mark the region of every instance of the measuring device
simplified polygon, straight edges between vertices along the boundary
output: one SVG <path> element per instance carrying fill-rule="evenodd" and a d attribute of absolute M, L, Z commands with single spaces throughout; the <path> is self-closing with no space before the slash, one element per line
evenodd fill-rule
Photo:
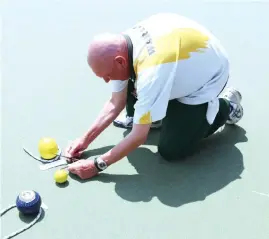
<path fill-rule="evenodd" d="M 62 151 L 58 145 L 57 145 L 55 140 L 51 138 L 42 138 L 39 143 L 39 152 L 40 156 L 39 157 L 34 155 L 33 153 L 28 150 L 27 150 L 25 146 L 23 146 L 23 150 L 30 156 L 34 159 L 38 161 L 43 163 L 43 164 L 39 166 L 40 170 L 46 170 L 60 166 L 67 166 L 71 162 L 78 160 L 76 158 L 64 156 L 62 153 Z M 43 157 L 41 156 L 44 155 Z"/>

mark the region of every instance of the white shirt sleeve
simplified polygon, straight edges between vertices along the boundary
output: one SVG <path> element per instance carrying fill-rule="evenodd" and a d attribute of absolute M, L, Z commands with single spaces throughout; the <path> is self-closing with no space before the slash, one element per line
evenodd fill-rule
<path fill-rule="evenodd" d="M 173 84 L 174 75 L 173 68 L 173 64 L 167 64 L 166 66 L 162 65 L 150 68 L 143 71 L 139 76 L 137 80 L 137 93 L 138 99 L 134 107 L 135 107 L 134 124 L 149 124 L 156 121 L 161 120 L 165 117 L 168 104 L 170 99 L 170 95 Z"/>
<path fill-rule="evenodd" d="M 110 83 L 112 90 L 112 92 L 119 92 L 126 88 L 126 87 L 128 84 L 128 80 L 123 80 L 125 81 L 119 80 L 112 80 L 108 83 Z"/>

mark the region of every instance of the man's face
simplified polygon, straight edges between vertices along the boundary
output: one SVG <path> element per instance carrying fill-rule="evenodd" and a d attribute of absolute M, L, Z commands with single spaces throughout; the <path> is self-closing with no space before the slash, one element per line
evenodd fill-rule
<path fill-rule="evenodd" d="M 118 56 L 113 59 L 110 59 L 105 62 L 103 61 L 97 63 L 97 62 L 89 64 L 91 68 L 96 75 L 97 76 L 104 79 L 105 82 L 109 82 L 111 80 L 128 80 L 130 76 L 129 71 L 128 63 L 126 59 L 124 57 Z"/>

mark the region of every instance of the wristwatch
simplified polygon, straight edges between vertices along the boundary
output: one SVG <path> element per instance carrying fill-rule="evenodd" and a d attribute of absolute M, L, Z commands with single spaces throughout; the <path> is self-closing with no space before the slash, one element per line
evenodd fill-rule
<path fill-rule="evenodd" d="M 99 171 L 103 171 L 104 170 L 108 167 L 105 161 L 103 160 L 99 157 L 98 157 L 94 159 L 94 162 L 95 166 L 98 170 Z"/>

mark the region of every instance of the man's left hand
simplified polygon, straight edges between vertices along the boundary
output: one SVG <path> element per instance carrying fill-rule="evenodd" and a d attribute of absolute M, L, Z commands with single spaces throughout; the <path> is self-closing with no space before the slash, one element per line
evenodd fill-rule
<path fill-rule="evenodd" d="M 146 140 L 148 133 L 150 129 L 150 124 L 139 125 L 135 124 L 132 129 L 131 133 L 118 144 L 113 148 L 106 153 L 101 156 L 102 160 L 107 163 L 105 164 L 108 166 L 116 162 L 126 156 L 132 151 L 139 147 Z M 69 165 L 68 170 L 72 173 L 78 175 L 82 179 L 88 179 L 96 176 L 99 172 L 95 165 L 94 160 L 79 160 Z"/>
<path fill-rule="evenodd" d="M 79 160 L 69 165 L 68 168 L 69 172 L 70 172 L 77 175 L 78 176 L 82 179 L 88 179 L 93 177 L 97 175 L 98 173 L 98 172 L 97 168 L 96 168 L 93 160 Z"/>

